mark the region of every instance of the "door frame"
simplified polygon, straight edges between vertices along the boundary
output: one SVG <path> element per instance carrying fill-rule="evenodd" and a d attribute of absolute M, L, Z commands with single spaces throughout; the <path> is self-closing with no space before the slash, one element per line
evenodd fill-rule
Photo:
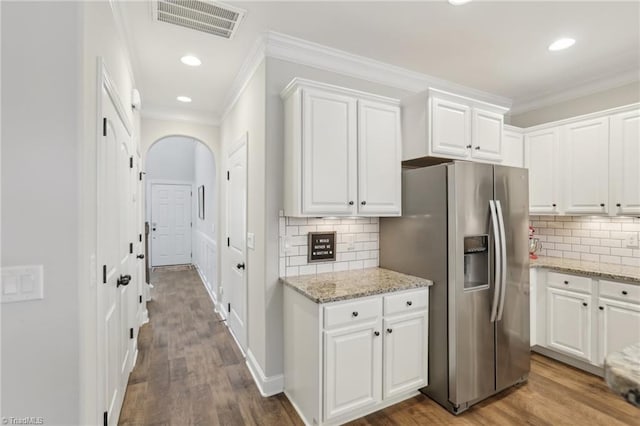
<path fill-rule="evenodd" d="M 244 289 L 245 297 L 244 309 L 245 315 L 244 321 L 245 325 L 244 335 L 244 339 L 240 338 L 234 334 L 228 322 L 227 325 L 232 335 L 238 346 L 244 354 L 248 347 L 248 326 L 249 322 L 248 301 L 249 297 L 248 284 L 248 274 L 251 266 L 248 260 L 247 230 L 248 222 L 248 189 L 249 185 L 248 174 L 248 132 L 245 132 L 231 144 L 224 159 L 227 164 L 227 170 L 229 157 L 244 145 L 245 149 L 245 194 L 244 231 L 244 242 L 243 249 L 245 257 L 245 263 L 247 266 L 243 275 L 243 280 L 242 285 Z M 229 236 L 229 180 L 224 178 L 225 186 L 225 235 Z M 220 301 L 222 305 L 218 312 L 228 321 L 229 315 L 223 304 L 228 303 L 228 292 L 224 290 L 226 285 L 230 285 L 228 280 L 224 280 L 222 284 L 223 292 L 223 296 Z M 225 248 L 226 256 L 229 256 L 229 248 L 228 244 Z M 246 349 L 242 344 L 241 340 L 245 340 Z M 221 263 L 225 265 L 226 261 Z"/>
<path fill-rule="evenodd" d="M 96 304 L 95 315 L 96 322 L 95 327 L 96 362 L 95 389 L 95 424 L 103 423 L 104 384 L 106 379 L 104 375 L 103 365 L 106 351 L 102 344 L 104 340 L 104 329 L 101 325 L 102 304 L 101 293 L 97 288 L 102 285 L 102 272 L 100 263 L 102 251 L 100 249 L 99 238 L 102 233 L 99 218 L 99 214 L 102 205 L 101 174 L 102 169 L 97 147 L 103 140 L 103 119 L 104 115 L 103 104 L 107 100 L 102 95 L 103 88 L 109 100 L 113 105 L 129 137 L 133 140 L 134 134 L 133 124 L 128 118 L 124 104 L 120 98 L 116 87 L 107 69 L 103 57 L 97 57 L 96 112 L 96 126 L 95 130 L 96 158 L 96 174 L 95 189 L 97 204 L 95 219 L 96 223 L 96 260 L 93 265 L 93 279 L 91 284 L 96 286 L 95 300 Z M 139 329 L 139 323 L 134 331 L 136 336 Z M 86 417 L 91 418 L 91 412 Z M 110 424 L 112 419 L 108 419 Z"/>
<path fill-rule="evenodd" d="M 194 201 L 193 192 L 195 188 L 194 182 L 178 180 L 156 179 L 147 179 L 145 183 L 145 193 L 144 197 L 145 209 L 144 214 L 145 222 L 148 217 L 150 228 L 151 226 L 151 217 L 153 205 L 152 194 L 152 186 L 156 184 L 165 185 L 186 185 L 190 186 L 192 194 L 191 199 L 191 222 L 194 223 Z M 154 267 L 152 263 L 153 244 L 150 240 L 149 247 L 149 253 L 146 254 L 149 256 L 149 264 L 151 269 Z M 193 226 L 191 229 L 191 251 L 193 254 Z M 151 232 L 149 237 L 152 237 Z"/>

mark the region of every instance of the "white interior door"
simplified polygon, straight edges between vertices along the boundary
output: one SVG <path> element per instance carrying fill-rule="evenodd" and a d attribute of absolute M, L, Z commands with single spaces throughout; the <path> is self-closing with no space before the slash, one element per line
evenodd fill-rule
<path fill-rule="evenodd" d="M 191 204 L 192 190 L 190 185 L 170 184 L 152 184 L 151 235 L 152 266 L 159 266 L 185 264 L 191 263 L 191 235 L 192 231 L 191 226 L 192 221 L 191 210 Z"/>
<path fill-rule="evenodd" d="M 121 407 L 128 378 L 130 360 L 128 312 L 132 296 L 128 284 L 131 274 L 131 262 L 129 244 L 132 240 L 131 229 L 133 211 L 131 200 L 132 169 L 130 167 L 130 151 L 131 137 L 106 92 L 102 91 L 104 122 L 103 136 L 98 143 L 98 241 L 99 281 L 97 285 L 99 317 L 98 330 L 98 372 L 99 400 L 104 408 L 108 425 L 116 425 Z"/>
<path fill-rule="evenodd" d="M 224 289 L 228 305 L 228 325 L 244 351 L 246 347 L 247 292 L 246 277 L 246 208 L 247 186 L 247 139 L 245 135 L 231 149 L 228 156 L 227 207 L 227 233 L 228 239 L 226 271 L 227 283 Z"/>

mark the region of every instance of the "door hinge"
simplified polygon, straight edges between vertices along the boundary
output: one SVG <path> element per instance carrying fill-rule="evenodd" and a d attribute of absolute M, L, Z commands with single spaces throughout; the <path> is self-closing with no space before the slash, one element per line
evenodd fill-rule
<path fill-rule="evenodd" d="M 103 136 L 107 136 L 107 119 L 105 116 L 103 119 Z"/>
<path fill-rule="evenodd" d="M 231 172 L 227 171 L 227 179 L 229 182 L 230 178 L 230 173 Z"/>
<path fill-rule="evenodd" d="M 142 181 L 143 172 L 139 172 L 139 181 Z"/>
<path fill-rule="evenodd" d="M 134 329 L 132 328 L 130 328 L 130 339 L 133 339 L 134 337 Z"/>
<path fill-rule="evenodd" d="M 193 256 L 192 251 L 190 254 L 191 259 Z"/>
<path fill-rule="evenodd" d="M 129 246 L 129 253 L 132 254 L 133 254 L 133 243 L 130 243 Z"/>
<path fill-rule="evenodd" d="M 131 156 L 129 162 L 129 166 L 132 170 L 133 166 L 134 160 L 133 156 Z"/>
<path fill-rule="evenodd" d="M 192 222 L 190 222 L 190 227 L 192 227 Z"/>
<path fill-rule="evenodd" d="M 228 313 L 230 313 L 231 309 L 231 305 L 232 304 L 228 303 Z"/>
<path fill-rule="evenodd" d="M 231 238 L 227 237 L 227 246 L 230 247 L 230 239 Z"/>
<path fill-rule="evenodd" d="M 142 301 L 142 295 L 139 295 L 139 302 L 141 305 Z"/>
<path fill-rule="evenodd" d="M 104 426 L 108 426 L 108 414 L 106 410 L 103 414 L 103 424 Z"/>
<path fill-rule="evenodd" d="M 106 284 L 107 282 L 107 265 L 103 265 L 103 283 Z"/>
<path fill-rule="evenodd" d="M 139 234 L 139 242 L 142 242 L 142 234 Z"/>

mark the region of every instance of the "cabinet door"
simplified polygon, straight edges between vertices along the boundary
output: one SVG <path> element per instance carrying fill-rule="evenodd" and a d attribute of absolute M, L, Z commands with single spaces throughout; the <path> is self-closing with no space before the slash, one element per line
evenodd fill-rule
<path fill-rule="evenodd" d="M 523 134 L 515 131 L 505 130 L 503 133 L 503 142 L 502 149 L 503 159 L 502 164 L 507 166 L 518 167 L 524 167 L 524 139 Z"/>
<path fill-rule="evenodd" d="M 640 215 L 640 109 L 616 115 L 611 117 L 611 159 L 610 163 L 611 173 L 611 183 L 610 187 L 612 194 L 612 212 L 623 215 Z"/>
<path fill-rule="evenodd" d="M 502 145 L 503 123 L 503 115 L 475 108 L 473 110 L 472 137 L 472 142 L 473 148 L 471 152 L 472 158 L 477 159 L 498 162 L 502 161 Z"/>
<path fill-rule="evenodd" d="M 640 305 L 617 301 L 604 298 L 600 298 L 598 305 L 598 314 L 599 334 L 600 338 L 599 345 L 598 364 L 602 365 L 606 356 L 611 353 L 619 351 L 628 346 L 640 342 Z"/>
<path fill-rule="evenodd" d="M 591 317 L 590 296 L 578 293 L 551 288 L 547 288 L 547 345 L 552 348 L 590 361 L 591 338 L 592 334 Z"/>
<path fill-rule="evenodd" d="M 431 149 L 434 154 L 439 154 L 449 157 L 465 159 L 470 156 L 471 140 L 471 110 L 469 106 L 433 97 L 430 101 L 431 103 Z"/>
<path fill-rule="evenodd" d="M 400 107 L 392 105 L 360 100 L 358 104 L 358 215 L 389 216 L 401 215 L 401 152 Z"/>
<path fill-rule="evenodd" d="M 381 401 L 382 387 L 382 348 L 381 321 L 377 320 L 361 327 L 348 329 L 343 329 L 324 332 L 324 420 L 329 420 L 357 409 L 376 404 Z"/>
<path fill-rule="evenodd" d="M 609 200 L 608 192 L 609 133 L 608 117 L 584 121 L 564 126 L 562 136 L 563 157 L 564 181 L 565 212 L 571 214 L 598 214 L 607 213 Z"/>
<path fill-rule="evenodd" d="M 419 314 L 384 320 L 384 399 L 421 388 L 427 385 L 428 369 L 428 338 L 427 311 Z"/>
<path fill-rule="evenodd" d="M 530 212 L 538 214 L 559 213 L 559 187 L 558 182 L 559 132 L 557 128 L 552 128 L 530 133 L 525 136 L 525 165 L 529 170 L 529 190 Z"/>
<path fill-rule="evenodd" d="M 330 215 L 352 215 L 356 213 L 357 151 L 357 102 L 355 98 L 336 93 L 310 89 L 304 89 L 303 94 L 303 106 L 302 147 L 303 169 L 302 204 L 303 214 Z"/>

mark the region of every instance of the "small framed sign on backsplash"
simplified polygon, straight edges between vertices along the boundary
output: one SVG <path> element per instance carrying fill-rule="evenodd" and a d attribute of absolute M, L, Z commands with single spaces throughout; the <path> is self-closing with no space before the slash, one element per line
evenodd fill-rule
<path fill-rule="evenodd" d="M 336 260 L 336 231 L 332 232 L 312 232 L 308 233 L 308 263 L 324 262 Z"/>

